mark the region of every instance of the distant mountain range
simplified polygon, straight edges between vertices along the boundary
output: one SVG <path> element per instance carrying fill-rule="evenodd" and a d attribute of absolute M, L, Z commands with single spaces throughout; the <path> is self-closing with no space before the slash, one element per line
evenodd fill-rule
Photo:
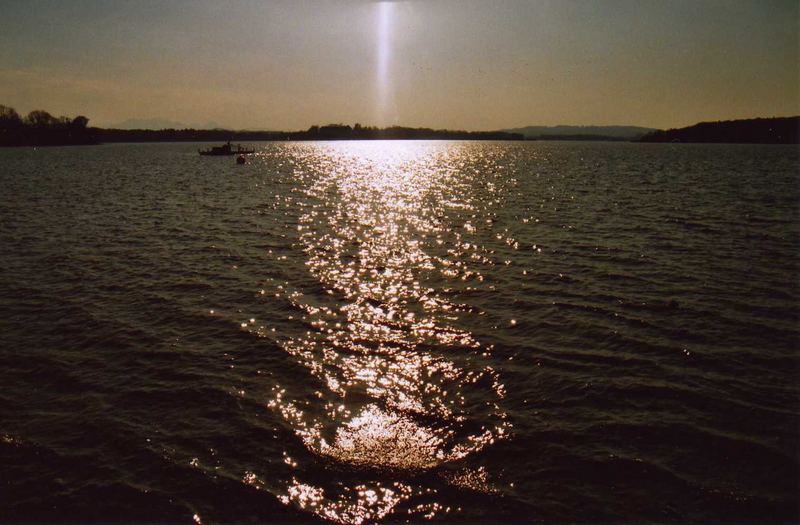
<path fill-rule="evenodd" d="M 594 139 L 631 140 L 637 139 L 651 132 L 658 131 L 654 128 L 650 128 L 634 126 L 585 126 L 559 125 L 557 126 L 533 126 L 505 129 L 503 131 L 523 134 L 526 139 L 578 139 L 589 140 Z"/>

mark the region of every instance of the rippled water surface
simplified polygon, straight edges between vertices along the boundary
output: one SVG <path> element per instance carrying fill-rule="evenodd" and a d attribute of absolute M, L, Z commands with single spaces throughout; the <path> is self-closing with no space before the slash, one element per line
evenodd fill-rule
<path fill-rule="evenodd" d="M 345 524 L 412 521 L 557 522 L 797 521 L 798 517 L 798 252 L 800 237 L 797 148 L 764 146 L 453 142 L 331 142 L 327 143 L 261 143 L 248 165 L 236 166 L 232 159 L 199 157 L 193 144 L 116 145 L 0 151 L 0 521 L 335 522 Z"/>

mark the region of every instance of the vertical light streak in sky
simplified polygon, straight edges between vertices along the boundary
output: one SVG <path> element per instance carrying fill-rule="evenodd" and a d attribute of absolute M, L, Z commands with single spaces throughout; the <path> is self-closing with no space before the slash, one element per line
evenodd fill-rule
<path fill-rule="evenodd" d="M 378 125 L 387 125 L 386 119 L 390 103 L 390 88 L 389 67 L 391 56 L 390 39 L 391 23 L 393 7 L 393 2 L 380 2 L 378 5 L 378 32 L 377 55 L 377 66 L 376 71 L 377 79 L 378 104 L 377 111 Z"/>

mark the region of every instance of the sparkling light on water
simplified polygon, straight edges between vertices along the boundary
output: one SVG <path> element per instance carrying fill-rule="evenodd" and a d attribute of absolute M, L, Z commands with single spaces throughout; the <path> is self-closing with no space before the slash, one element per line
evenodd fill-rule
<path fill-rule="evenodd" d="M 286 502 L 341 523 L 359 523 L 389 514 L 398 503 L 426 488 L 405 482 L 388 489 L 369 482 L 369 471 L 396 472 L 410 477 L 466 457 L 505 437 L 511 429 L 501 405 L 505 390 L 497 373 L 482 361 L 489 351 L 470 333 L 453 325 L 454 316 L 468 314 L 467 306 L 450 301 L 445 290 L 430 282 L 480 282 L 482 275 L 461 256 L 477 252 L 462 240 L 462 229 L 445 224 L 447 215 L 477 212 L 466 191 L 469 181 L 452 169 L 461 153 L 457 146 L 416 143 L 379 143 L 308 146 L 309 165 L 326 167 L 322 170 L 302 171 L 306 205 L 298 229 L 308 271 L 327 292 L 312 298 L 296 290 L 287 294 L 295 309 L 305 312 L 310 329 L 301 337 L 286 338 L 281 345 L 323 385 L 317 404 L 287 398 L 285 390 L 278 390 L 269 406 L 284 417 L 310 452 L 338 468 L 365 469 L 364 489 L 343 485 L 335 495 L 297 477 L 281 498 Z M 487 476 L 485 472 L 441 478 L 456 485 Z M 426 509 L 433 516 L 442 509 Z"/>

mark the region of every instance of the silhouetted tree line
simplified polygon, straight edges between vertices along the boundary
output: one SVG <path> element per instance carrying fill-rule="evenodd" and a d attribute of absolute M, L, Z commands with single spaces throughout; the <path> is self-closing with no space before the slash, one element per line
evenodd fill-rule
<path fill-rule="evenodd" d="M 72 119 L 63 116 L 55 117 L 43 110 L 33 110 L 26 117 L 21 117 L 14 108 L 0 105 L 0 146 L 26 146 L 94 144 L 98 143 L 96 129 L 88 127 L 89 119 L 83 116 L 78 116 Z"/>
<path fill-rule="evenodd" d="M 524 134 L 499 131 L 484 131 L 476 132 L 393 126 L 386 128 L 341 124 L 315 125 L 304 131 L 248 131 L 179 129 L 139 130 L 107 129 L 88 127 L 89 119 L 83 116 L 73 118 L 53 116 L 42 110 L 34 110 L 23 118 L 12 108 L 0 104 L 0 146 L 76 145 L 106 142 L 169 142 L 211 141 L 360 140 L 405 140 L 409 139 L 428 140 L 525 140 Z M 781 118 L 766 118 L 700 123 L 686 128 L 655 131 L 640 138 L 640 142 L 695 142 L 800 144 L 800 117 Z M 587 135 L 559 136 L 539 136 L 530 140 L 619 140 L 618 138 Z"/>
<path fill-rule="evenodd" d="M 362 126 L 357 122 L 354 126 L 339 124 L 331 124 L 324 126 L 312 126 L 307 131 L 298 133 L 300 140 L 400 140 L 410 139 L 427 140 L 433 139 L 454 140 L 524 140 L 524 135 L 517 133 L 511 133 L 500 131 L 486 131 L 472 132 L 460 130 L 437 130 L 429 128 L 415 128 L 396 126 L 385 128 Z"/>
<path fill-rule="evenodd" d="M 783 118 L 763 118 L 699 123 L 689 127 L 652 132 L 639 139 L 640 142 L 683 142 L 706 143 L 750 143 L 773 144 L 800 144 L 800 117 L 785 117 Z"/>
<path fill-rule="evenodd" d="M 473 140 L 524 140 L 523 134 L 502 132 L 476 132 L 400 127 L 396 126 L 387 128 L 367 127 L 357 123 L 353 126 L 341 124 L 332 124 L 321 126 L 313 125 L 308 130 L 291 132 L 281 131 L 246 131 L 178 129 L 144 130 L 97 129 L 100 142 L 142 142 L 175 141 L 231 141 L 330 140 L 432 139 Z"/>

